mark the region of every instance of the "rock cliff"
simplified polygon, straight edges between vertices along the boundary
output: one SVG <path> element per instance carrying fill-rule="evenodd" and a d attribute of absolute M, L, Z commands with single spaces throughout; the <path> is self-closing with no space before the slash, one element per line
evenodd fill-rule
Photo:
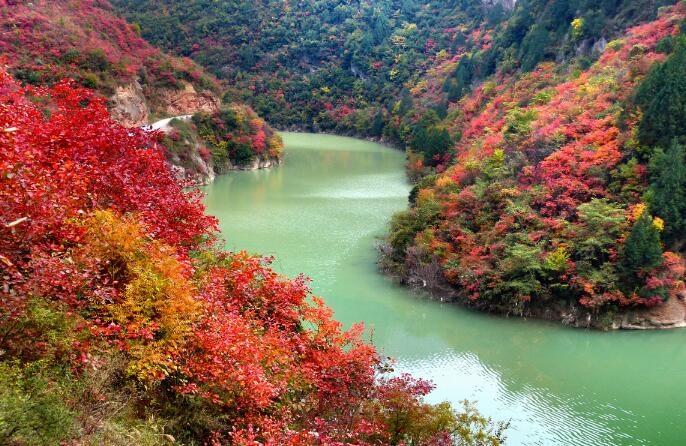
<path fill-rule="evenodd" d="M 127 127 L 139 127 L 148 123 L 150 111 L 140 83 L 136 80 L 130 84 L 122 86 L 116 88 L 114 95 L 109 98 L 109 106 L 111 115 L 114 120 Z"/>
<path fill-rule="evenodd" d="M 176 90 L 167 89 L 160 91 L 157 100 L 160 101 L 159 108 L 164 110 L 164 114 L 174 116 L 178 115 L 191 114 L 198 112 L 202 112 L 213 113 L 219 110 L 220 104 L 219 98 L 213 93 L 207 90 L 198 92 L 192 84 L 188 83 L 184 83 L 183 88 Z"/>
<path fill-rule="evenodd" d="M 182 88 L 178 89 L 165 88 L 156 90 L 149 88 L 144 88 L 137 80 L 129 84 L 117 87 L 114 94 L 110 97 L 108 102 L 111 114 L 114 120 L 127 127 L 140 127 L 149 123 L 151 115 L 175 116 L 193 114 L 197 112 L 204 112 L 213 113 L 219 110 L 220 100 L 216 94 L 207 90 L 198 92 L 192 84 L 184 82 Z"/>

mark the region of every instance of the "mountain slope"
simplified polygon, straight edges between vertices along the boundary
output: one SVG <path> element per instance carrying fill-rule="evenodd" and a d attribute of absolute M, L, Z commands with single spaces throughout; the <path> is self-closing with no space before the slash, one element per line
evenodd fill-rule
<path fill-rule="evenodd" d="M 66 77 L 73 78 L 86 87 L 95 89 L 111 100 L 110 108 L 119 121 L 132 126 L 140 125 L 159 115 L 173 115 L 203 110 L 212 111 L 217 110 L 220 87 L 216 79 L 206 74 L 203 69 L 189 60 L 168 56 L 140 37 L 137 29 L 116 16 L 108 1 L 92 0 L 70 1 L 47 1 L 1 0 L 0 5 L 0 52 L 5 55 L 13 73 L 19 80 L 33 84 L 51 84 Z"/>
<path fill-rule="evenodd" d="M 437 71 L 416 91 L 414 105 L 402 119 L 425 121 L 430 129 L 446 132 L 453 141 L 438 160 L 415 156 L 412 168 L 427 174 L 427 165 L 440 173 L 424 177 L 412 193 L 412 209 L 393 220 L 387 255 L 409 282 L 422 281 L 475 306 L 495 311 L 560 319 L 576 325 L 620 326 L 662 324 L 648 319 L 636 325 L 628 314 L 635 309 L 657 306 L 668 300 L 680 301 L 683 290 L 683 259 L 676 252 L 684 245 L 673 237 L 675 225 L 681 225 L 680 211 L 666 211 L 655 198 L 669 186 L 655 182 L 666 174 L 682 185 L 678 171 L 661 171 L 665 155 L 677 166 L 685 164 L 678 148 L 683 132 L 671 124 L 672 133 L 664 143 L 642 137 L 640 128 L 670 121 L 669 115 L 685 107 L 681 96 L 673 94 L 684 86 L 683 37 L 678 36 L 686 7 L 682 4 L 661 10 L 659 19 L 629 29 L 623 37 L 610 42 L 598 61 L 586 68 L 576 58 L 565 64 L 543 63 L 527 74 L 503 69 L 447 108 L 442 120 L 427 106 L 447 92 L 440 90 L 441 79 L 449 79 L 458 62 Z M 671 50 L 669 76 L 655 74 Z M 653 76 L 651 96 L 640 93 Z M 421 134 L 414 132 L 410 139 L 421 145 Z M 664 112 L 648 115 L 649 105 Z M 684 318 L 664 324 L 684 325 Z"/>
<path fill-rule="evenodd" d="M 260 115 L 276 126 L 331 130 L 340 125 L 339 121 L 353 110 L 362 110 L 364 117 L 375 117 L 399 95 L 405 83 L 414 79 L 433 63 L 438 54 L 460 44 L 460 40 L 483 20 L 489 10 L 478 0 L 425 1 L 405 0 L 362 1 L 310 0 L 295 3 L 272 0 L 261 2 L 147 0 L 143 1 L 115 0 L 115 4 L 125 17 L 140 25 L 143 36 L 172 52 L 192 58 L 235 86 L 228 96 L 250 103 Z M 357 128 L 352 124 L 337 130 L 380 136 L 380 128 Z"/>
<path fill-rule="evenodd" d="M 388 444 L 398 439 L 416 444 L 444 444 L 453 434 L 466 441 L 488 438 L 489 444 L 499 445 L 503 431 L 469 407 L 460 415 L 445 404 L 430 406 L 421 401 L 433 386 L 407 376 L 378 378 L 385 368 L 373 346 L 362 341 L 362 325 L 345 332 L 319 298 L 311 297 L 306 278 L 286 279 L 269 269 L 269 259 L 225 252 L 217 245 L 216 220 L 205 214 L 198 191 L 185 189 L 172 175 L 150 132 L 123 127 L 111 121 L 103 100 L 89 90 L 62 81 L 50 88 L 23 88 L 0 67 L 0 276 L 0 351 L 0 443 L 9 445 L 102 444 L 186 445 L 227 444 Z"/>
<path fill-rule="evenodd" d="M 154 47 L 140 36 L 139 29 L 116 16 L 110 3 L 105 0 L 12 1 L 0 0 L 0 49 L 11 71 L 19 80 L 34 85 L 50 85 L 68 77 L 108 98 L 108 109 L 115 120 L 129 127 L 142 126 L 160 117 L 202 113 L 216 117 L 237 110 L 242 122 L 233 119 L 224 132 L 217 128 L 214 135 L 200 135 L 193 124 L 185 127 L 184 138 L 177 138 L 178 131 L 169 132 L 161 142 L 169 149 L 165 152 L 170 162 L 184 169 L 178 173 L 205 182 L 213 180 L 215 174 L 237 166 L 241 168 L 265 166 L 280 162 L 281 143 L 276 135 L 272 142 L 273 130 L 257 117 L 248 107 L 232 103 L 222 107 L 219 98 L 224 87 L 219 81 L 189 59 L 170 56 Z M 237 158 L 236 150 L 243 154 Z M 225 138 L 224 146 L 218 143 Z"/>

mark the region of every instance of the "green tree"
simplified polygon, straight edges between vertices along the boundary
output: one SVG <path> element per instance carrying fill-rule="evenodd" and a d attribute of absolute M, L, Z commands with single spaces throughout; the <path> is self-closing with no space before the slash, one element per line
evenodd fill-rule
<path fill-rule="evenodd" d="M 392 259 L 397 262 L 402 262 L 405 260 L 406 250 L 412 243 L 417 233 L 422 231 L 430 226 L 436 221 L 440 214 L 441 206 L 434 200 L 428 200 L 411 209 L 397 213 L 391 218 L 388 241 L 392 249 Z"/>
<path fill-rule="evenodd" d="M 380 109 L 375 115 L 372 124 L 371 129 L 371 133 L 373 136 L 380 137 L 383 133 L 383 129 L 385 125 L 385 121 L 384 116 Z"/>
<path fill-rule="evenodd" d="M 665 220 L 664 239 L 670 246 L 679 246 L 683 244 L 683 235 L 686 230 L 686 167 L 684 163 L 684 147 L 675 140 L 666 152 L 658 151 L 651 161 L 651 168 L 653 180 L 646 197 L 652 213 Z"/>
<path fill-rule="evenodd" d="M 447 93 L 447 97 L 448 101 L 454 102 L 458 100 L 467 93 L 474 78 L 474 73 L 475 69 L 474 64 L 470 55 L 467 55 L 461 59 L 457 67 L 450 77 L 445 82 L 443 86 L 443 91 Z"/>
<path fill-rule="evenodd" d="M 425 163 L 428 165 L 436 165 L 442 162 L 442 158 L 449 150 L 452 144 L 451 137 L 446 129 L 435 127 L 431 127 L 427 128 L 421 127 L 417 132 L 412 142 L 413 148 L 425 154 Z"/>
<path fill-rule="evenodd" d="M 674 138 L 686 136 L 686 128 L 684 124 L 686 120 L 686 42 L 682 37 L 680 42 L 677 46 L 673 54 L 663 63 L 656 65 L 638 88 L 635 96 L 637 105 L 643 110 L 643 116 L 638 128 L 638 139 L 645 145 L 653 146 L 668 147 Z"/>
<path fill-rule="evenodd" d="M 583 273 L 591 273 L 597 270 L 604 263 L 610 260 L 610 251 L 615 245 L 625 223 L 625 214 L 622 207 L 605 199 L 594 199 L 577 207 L 579 223 L 572 228 L 576 236 L 573 253 L 577 268 Z"/>
<path fill-rule="evenodd" d="M 414 128 L 412 138 L 410 142 L 410 148 L 416 152 L 424 153 L 425 164 L 434 166 L 442 162 L 444 156 L 450 149 L 452 145 L 452 139 L 447 130 L 438 126 L 440 119 L 435 110 L 432 109 L 425 112 Z"/>
<path fill-rule="evenodd" d="M 652 269 L 658 266 L 662 263 L 662 249 L 659 231 L 654 224 L 649 214 L 644 211 L 635 223 L 628 237 L 625 242 L 621 255 L 621 267 L 627 279 L 631 280 L 640 272 Z"/>
<path fill-rule="evenodd" d="M 539 63 L 545 59 L 547 49 L 550 44 L 550 38 L 549 34 L 543 26 L 534 25 L 523 41 L 520 53 L 521 69 L 526 72 L 534 69 Z"/>

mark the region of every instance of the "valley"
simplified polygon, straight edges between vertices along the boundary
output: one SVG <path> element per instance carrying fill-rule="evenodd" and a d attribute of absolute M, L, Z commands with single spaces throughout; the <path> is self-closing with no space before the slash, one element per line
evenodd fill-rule
<path fill-rule="evenodd" d="M 356 446 L 620 446 L 680 444 L 686 433 L 680 383 L 686 371 L 686 237 L 686 3 L 682 0 L 262 0 L 0 0 L 0 444 L 11 446 L 227 446 L 231 445 Z"/>

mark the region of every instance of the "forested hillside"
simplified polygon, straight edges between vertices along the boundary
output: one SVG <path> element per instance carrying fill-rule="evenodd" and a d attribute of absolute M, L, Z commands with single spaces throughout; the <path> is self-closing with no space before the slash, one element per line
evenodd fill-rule
<path fill-rule="evenodd" d="M 432 405 L 423 401 L 433 386 L 422 379 L 392 374 L 392 365 L 365 339 L 362 325 L 345 331 L 321 298 L 312 296 L 306 277 L 286 278 L 269 269 L 272 259 L 223 250 L 215 219 L 205 213 L 201 195 L 184 174 L 205 180 L 231 169 L 261 167 L 281 162 L 283 144 L 273 126 L 382 138 L 408 150 L 407 173 L 414 185 L 407 210 L 392 217 L 387 238 L 380 246 L 382 266 L 406 283 L 477 308 L 512 315 L 542 317 L 581 327 L 664 328 L 686 325 L 686 126 L 686 3 L 666 0 L 377 0 L 230 1 L 226 0 L 0 0 L 0 419 L 0 444 L 14 445 L 335 445 L 500 446 L 507 425 L 483 417 L 468 403 L 457 411 L 447 403 Z M 155 118 L 176 115 L 159 133 L 139 128 Z"/>
<path fill-rule="evenodd" d="M 220 85 L 216 79 L 190 60 L 169 56 L 151 45 L 140 36 L 140 30 L 117 17 L 108 1 L 87 0 L 81 1 L 47 1 L 1 0 L 0 5 L 0 53 L 4 56 L 12 74 L 20 81 L 35 85 L 50 85 L 67 77 L 74 79 L 82 85 L 95 90 L 111 100 L 110 106 L 116 119 L 129 125 L 140 125 L 159 115 L 188 113 L 199 107 L 211 110 L 216 108 L 216 97 L 220 92 Z"/>
<path fill-rule="evenodd" d="M 200 131 L 192 122 L 180 129 L 165 131 L 166 136 L 161 142 L 166 148 L 167 160 L 183 169 L 179 175 L 208 182 L 217 174 L 233 168 L 257 168 L 279 162 L 281 155 L 281 142 L 270 127 L 247 106 L 233 103 L 220 104 L 220 96 L 226 87 L 199 65 L 187 58 L 174 57 L 153 46 L 140 35 L 140 28 L 118 18 L 109 2 L 97 0 L 69 1 L 16 1 L 0 0 L 0 54 L 17 80 L 30 85 L 52 85 L 66 78 L 71 78 L 81 85 L 96 91 L 108 99 L 108 109 L 115 120 L 129 127 L 141 126 L 165 117 L 200 113 L 207 122 Z"/>
<path fill-rule="evenodd" d="M 113 2 L 130 21 L 139 25 L 143 36 L 158 45 L 177 54 L 190 57 L 233 85 L 226 97 L 247 101 L 271 123 L 279 127 L 297 127 L 380 136 L 384 125 L 384 109 L 390 109 L 407 82 L 413 82 L 438 59 L 459 51 L 482 22 L 495 23 L 505 14 L 502 5 L 486 10 L 479 0 L 426 1 L 406 0 L 361 1 L 309 0 L 298 2 L 269 1 L 258 2 L 146 0 L 142 1 L 117 0 Z"/>
<path fill-rule="evenodd" d="M 409 89 L 417 85 L 423 74 L 448 61 L 460 61 L 443 87 L 445 94 L 432 105 L 441 116 L 449 103 L 458 100 L 472 85 L 499 70 L 503 71 L 530 70 L 542 60 L 562 60 L 581 55 L 580 62 L 587 65 L 602 52 L 604 44 L 627 27 L 655 17 L 658 6 L 671 0 L 659 0 L 584 2 L 523 0 L 513 12 L 511 1 L 452 0 L 447 2 L 407 0 L 361 1 L 309 0 L 295 3 L 275 1 L 257 2 L 147 0 L 143 1 L 113 0 L 120 12 L 139 27 L 144 37 L 170 51 L 193 59 L 233 85 L 226 97 L 248 102 L 273 125 L 379 137 L 400 144 L 407 142 L 408 134 L 394 130 L 392 112 L 399 107 L 403 112 L 410 107 Z M 576 28 L 570 32 L 574 19 Z"/>
<path fill-rule="evenodd" d="M 275 125 L 379 137 L 408 148 L 408 174 L 418 183 L 410 198 L 411 209 L 393 220 L 386 257 L 390 267 L 410 282 L 423 283 L 487 309 L 520 314 L 543 314 L 575 324 L 630 325 L 635 322 L 611 317 L 631 309 L 672 305 L 683 290 L 680 234 L 685 217 L 681 200 L 683 154 L 680 139 L 684 105 L 681 91 L 685 75 L 679 31 L 683 7 L 670 0 L 606 1 L 524 0 L 517 2 L 362 2 L 308 1 L 297 3 L 176 2 L 169 0 L 134 2 L 116 0 L 120 12 L 141 26 L 142 33 L 170 50 L 193 58 L 236 86 L 227 95 L 245 99 Z"/>
<path fill-rule="evenodd" d="M 427 280 L 430 284 L 478 307 L 507 313 L 543 315 L 577 325 L 624 326 L 681 323 L 660 312 L 668 310 L 682 314 L 683 268 L 684 174 L 683 132 L 685 78 L 683 20 L 684 4 L 662 8 L 657 19 L 639 25 L 598 48 L 595 62 L 584 54 L 554 63 L 552 54 L 565 54 L 566 41 L 587 38 L 588 19 L 580 16 L 570 21 L 562 38 L 552 40 L 555 44 L 544 46 L 542 63 L 527 72 L 528 66 L 513 67 L 506 57 L 496 64 L 495 74 L 460 92 L 441 118 L 431 106 L 450 94 L 456 79 L 461 80 L 466 58 L 480 60 L 490 53 L 507 54 L 514 46 L 494 44 L 437 67 L 413 88 L 412 108 L 398 115 L 401 130 L 410 136 L 410 170 L 420 181 L 411 196 L 411 209 L 392 221 L 387 255 L 408 281 Z M 498 36 L 506 35 L 530 5 L 523 1 Z M 444 134 L 446 142 L 439 150 L 429 137 L 433 134 Z M 528 60 L 522 50 L 529 34 L 522 34 L 519 61 Z M 630 308 L 653 307 L 651 311 L 631 313 Z M 622 15 L 607 21 L 613 28 Z M 421 128 L 412 130 L 412 122 L 424 123 Z"/>

